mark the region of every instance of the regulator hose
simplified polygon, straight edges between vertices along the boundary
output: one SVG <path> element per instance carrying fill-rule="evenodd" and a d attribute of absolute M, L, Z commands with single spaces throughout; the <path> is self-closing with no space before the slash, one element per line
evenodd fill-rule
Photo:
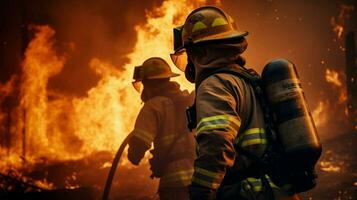
<path fill-rule="evenodd" d="M 106 183 L 103 194 L 102 199 L 103 200 L 108 200 L 109 195 L 116 169 L 119 163 L 119 162 L 124 150 L 128 143 L 131 136 L 131 134 L 129 134 L 124 140 L 120 146 L 116 154 L 112 163 L 111 169 L 110 169 Z"/>

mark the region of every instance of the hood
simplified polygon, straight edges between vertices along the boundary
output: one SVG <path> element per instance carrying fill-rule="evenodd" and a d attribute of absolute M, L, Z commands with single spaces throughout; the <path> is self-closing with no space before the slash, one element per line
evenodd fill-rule
<path fill-rule="evenodd" d="M 182 91 L 181 89 L 180 91 L 180 86 L 177 82 L 167 81 L 168 82 L 163 82 L 159 84 L 156 84 L 152 86 L 144 87 L 144 89 L 141 96 L 142 100 L 145 102 L 148 100 L 157 96 L 162 96 L 167 97 L 175 101 L 185 99 L 189 94 L 190 93 L 186 90 Z M 148 89 L 151 92 L 147 92 Z"/>
<path fill-rule="evenodd" d="M 241 55 L 246 49 L 248 44 L 245 38 L 242 42 L 235 44 L 207 44 L 196 46 L 190 47 L 187 51 L 189 58 L 192 62 L 195 67 L 195 75 L 196 83 L 203 77 L 205 77 L 205 74 L 210 73 L 219 69 L 223 67 L 235 66 L 239 66 L 243 67 L 245 64 L 245 59 Z"/>

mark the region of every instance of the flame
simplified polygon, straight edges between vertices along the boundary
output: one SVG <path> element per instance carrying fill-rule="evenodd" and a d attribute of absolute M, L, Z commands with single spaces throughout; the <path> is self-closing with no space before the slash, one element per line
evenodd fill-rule
<path fill-rule="evenodd" d="M 28 167 L 41 160 L 52 161 L 59 161 L 75 159 L 81 159 L 93 153 L 100 151 L 114 152 L 128 133 L 132 130 L 136 116 L 141 106 L 140 96 L 131 86 L 132 77 L 134 66 L 140 65 L 147 58 L 156 56 L 163 57 L 170 65 L 174 71 L 178 72 L 171 62 L 169 55 L 172 51 L 172 28 L 182 24 L 189 11 L 198 5 L 205 4 L 204 0 L 193 2 L 186 0 L 167 0 L 160 6 L 151 11 L 147 11 L 147 23 L 136 25 L 137 41 L 132 52 L 127 55 L 129 62 L 121 67 L 112 65 L 109 61 L 103 61 L 93 56 L 88 66 L 101 78 L 96 85 L 90 89 L 84 97 L 73 97 L 47 87 L 50 78 L 60 73 L 64 66 L 67 58 L 65 53 L 56 52 L 55 30 L 48 26 L 31 26 L 31 30 L 35 32 L 34 37 L 28 45 L 22 65 L 22 75 L 20 85 L 20 104 L 15 110 L 16 117 L 11 134 L 17 137 L 12 146 L 10 154 L 6 154 L 4 149 L 0 148 L 0 155 L 2 159 L 0 166 L 0 172 L 10 168 Z M 186 81 L 183 75 L 174 79 L 180 83 L 183 89 L 193 90 L 194 86 Z M 0 85 L 0 94 L 6 94 L 13 89 L 9 85 L 14 85 L 9 83 L 7 86 Z M 70 183 L 74 177 L 70 177 L 66 184 L 68 188 L 74 188 L 78 186 Z M 40 182 L 47 188 L 53 188 L 51 184 L 44 180 Z"/>
<path fill-rule="evenodd" d="M 342 4 L 340 7 L 339 15 L 331 18 L 330 23 L 338 39 L 341 39 L 344 32 L 344 28 L 346 19 L 350 18 L 350 17 L 349 13 L 354 10 L 354 6 L 352 5 L 348 5 Z"/>
<path fill-rule="evenodd" d="M 333 173 L 339 172 L 341 171 L 341 167 L 331 162 L 327 161 L 322 161 L 318 164 L 320 165 L 320 169 L 323 171 L 328 172 L 335 172 Z"/>
<path fill-rule="evenodd" d="M 337 71 L 330 69 L 326 69 L 325 75 L 325 79 L 327 83 L 330 83 L 333 87 L 337 89 L 339 94 L 338 99 L 338 103 L 340 104 L 346 102 L 347 98 L 347 93 L 346 88 L 344 82 L 340 79 L 342 79 L 342 73 L 338 73 Z"/>
<path fill-rule="evenodd" d="M 321 127 L 325 125 L 328 120 L 328 113 L 325 111 L 327 111 L 329 106 L 329 102 L 327 101 L 321 101 L 317 104 L 319 105 L 312 111 L 312 115 L 316 126 L 319 127 Z"/>
<path fill-rule="evenodd" d="M 330 69 L 326 69 L 325 76 L 325 78 L 327 82 L 332 84 L 338 87 L 341 87 L 342 85 L 342 81 L 341 83 L 340 77 L 338 73 L 338 72 L 335 71 Z"/>
<path fill-rule="evenodd" d="M 58 74 L 61 70 L 65 61 L 64 57 L 58 56 L 54 50 L 52 38 L 55 33 L 49 26 L 36 26 L 30 27 L 36 31 L 35 38 L 30 42 L 26 51 L 22 69 L 23 73 L 21 89 L 21 101 L 20 106 L 25 111 L 24 122 L 24 128 L 26 131 L 27 140 L 25 145 L 28 146 L 28 152 L 30 155 L 34 153 L 39 155 L 57 152 L 53 145 L 49 139 L 47 134 L 48 116 L 48 109 L 47 84 L 50 77 Z M 37 148 L 39 147 L 46 147 L 44 148 Z"/>
<path fill-rule="evenodd" d="M 129 60 L 130 58 L 130 63 L 124 67 L 130 71 L 129 75 L 133 73 L 133 66 L 140 65 L 147 58 L 156 56 L 161 57 L 167 61 L 174 72 L 179 73 L 181 72 L 175 67 L 171 61 L 169 54 L 173 52 L 173 43 L 172 32 L 173 28 L 183 24 L 185 18 L 193 8 L 193 4 L 188 1 L 184 0 L 180 0 L 174 1 L 172 0 L 163 2 L 162 6 L 153 10 L 152 12 L 148 12 L 146 17 L 148 18 L 146 25 L 138 25 L 134 28 L 137 32 L 137 42 L 134 48 L 134 51 L 128 55 Z M 193 90 L 194 86 L 187 81 L 185 79 L 182 75 L 180 77 L 173 79 L 179 82 L 182 87 L 186 89 Z M 161 14 L 161 17 L 153 17 L 158 14 Z M 205 1 L 198 1 L 198 3 L 203 2 Z"/>

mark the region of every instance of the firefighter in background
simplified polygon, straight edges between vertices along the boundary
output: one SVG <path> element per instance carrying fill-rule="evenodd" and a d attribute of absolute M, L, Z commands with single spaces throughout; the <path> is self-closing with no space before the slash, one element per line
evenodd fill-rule
<path fill-rule="evenodd" d="M 144 156 L 145 152 L 151 148 L 152 142 L 154 148 L 150 151 L 153 157 L 149 160 L 152 172 L 152 177 L 160 178 L 158 193 L 161 199 L 171 199 L 184 200 L 188 199 L 188 185 L 190 184 L 193 171 L 193 162 L 195 158 L 195 143 L 194 136 L 187 130 L 186 125 L 185 109 L 193 103 L 194 95 L 185 90 L 181 92 L 179 83 L 169 81 L 171 77 L 179 76 L 172 72 L 168 64 L 161 58 L 154 57 L 148 59 L 140 66 L 135 68 L 133 85 L 139 92 L 142 86 L 141 98 L 144 104 L 136 120 L 135 126 L 129 143 L 128 158 L 134 165 L 138 165 L 140 161 Z"/>
<path fill-rule="evenodd" d="M 259 164 L 248 156 L 237 151 L 237 146 L 252 155 L 259 157 L 263 155 L 267 145 L 263 112 L 251 85 L 243 79 L 227 72 L 231 71 L 244 74 L 245 59 L 240 55 L 247 49 L 247 42 L 245 38 L 249 32 L 238 31 L 235 24 L 230 16 L 220 9 L 212 6 L 205 6 L 195 10 L 188 16 L 184 25 L 175 29 L 181 33 L 181 38 L 175 37 L 175 53 L 171 57 L 176 66 L 185 72 L 187 80 L 196 84 L 196 102 L 197 124 L 195 136 L 198 144 L 197 150 L 198 156 L 194 164 L 194 172 L 189 190 L 191 200 L 221 199 L 257 199 L 261 200 L 270 199 L 300 199 L 297 195 L 288 193 L 283 189 L 275 185 L 266 174 L 262 179 L 261 170 Z M 265 188 L 267 183 L 270 189 Z"/>

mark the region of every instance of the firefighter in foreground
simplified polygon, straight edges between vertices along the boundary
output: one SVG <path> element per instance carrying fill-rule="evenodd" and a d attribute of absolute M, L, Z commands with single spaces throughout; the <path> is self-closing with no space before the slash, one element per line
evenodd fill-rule
<path fill-rule="evenodd" d="M 145 152 L 151 148 L 153 142 L 154 149 L 151 152 L 153 157 L 149 160 L 152 172 L 152 177 L 160 178 L 159 188 L 158 192 L 161 200 L 170 199 L 184 200 L 188 199 L 188 192 L 187 187 L 190 183 L 193 172 L 193 163 L 195 156 L 195 145 L 194 136 L 186 129 L 185 108 L 193 103 L 194 96 L 187 91 L 181 91 L 178 83 L 170 81 L 170 78 L 179 75 L 172 72 L 168 64 L 161 58 L 154 57 L 148 59 L 140 66 L 135 68 L 133 86 L 140 92 L 142 87 L 141 98 L 144 104 L 137 118 L 131 139 L 129 141 L 128 158 L 134 165 L 138 165 L 140 161 L 144 156 Z"/>
<path fill-rule="evenodd" d="M 245 38 L 249 32 L 238 31 L 231 17 L 217 7 L 206 6 L 194 10 L 187 18 L 183 26 L 174 29 L 174 46 L 175 52 L 171 57 L 176 66 L 185 72 L 186 78 L 196 84 L 196 97 L 195 104 L 188 113 L 197 121 L 192 121 L 191 127 L 196 127 L 197 152 L 198 156 L 194 164 L 194 172 L 189 190 L 191 199 L 195 200 L 216 199 L 257 199 L 261 200 L 270 199 L 299 199 L 297 193 L 311 189 L 315 184 L 314 165 L 321 153 L 321 147 L 314 126 L 303 99 L 303 93 L 292 63 L 286 60 L 276 60 L 267 65 L 260 80 L 258 73 L 244 67 L 245 61 L 241 54 L 247 49 L 247 42 Z M 277 109 L 279 140 L 283 145 L 273 145 L 274 139 L 273 128 L 269 128 L 265 115 L 264 108 L 268 107 L 264 102 Z M 270 97 L 266 103 L 261 90 L 261 80 L 267 84 L 272 84 Z M 281 159 L 268 152 L 278 153 L 280 149 L 270 150 L 274 147 L 282 147 L 281 154 L 287 156 Z M 293 175 L 291 171 L 298 171 Z"/>

